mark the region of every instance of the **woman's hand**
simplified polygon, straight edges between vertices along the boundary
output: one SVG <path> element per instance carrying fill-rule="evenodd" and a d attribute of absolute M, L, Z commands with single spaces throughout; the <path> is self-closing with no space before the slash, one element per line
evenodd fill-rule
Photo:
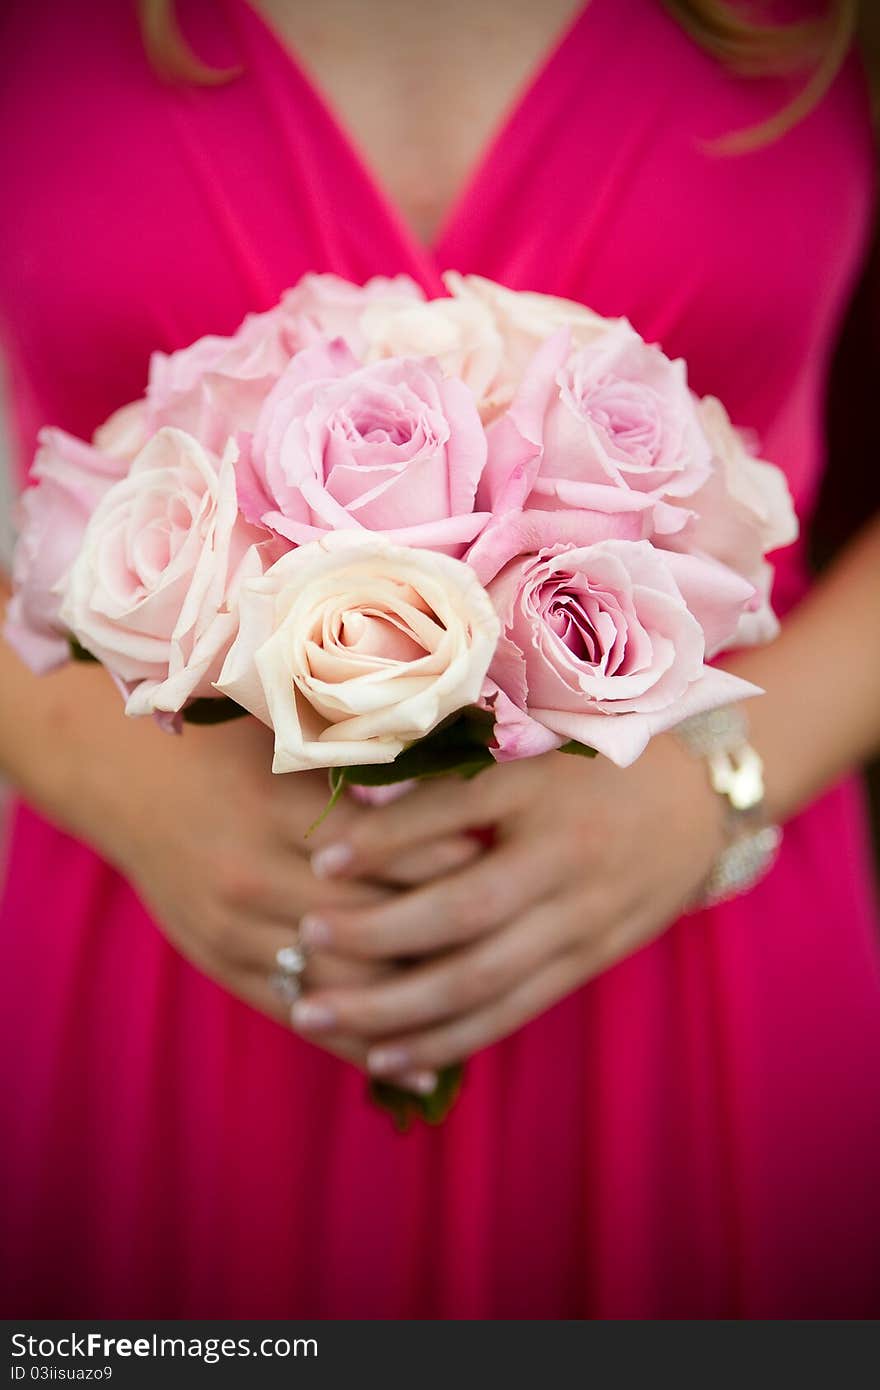
<path fill-rule="evenodd" d="M 461 1058 L 509 1032 L 662 931 L 701 886 L 723 842 L 723 806 L 709 787 L 704 768 L 668 734 L 655 739 L 632 769 L 560 754 L 489 770 L 470 784 L 451 779 L 423 786 L 397 803 L 370 812 L 345 829 L 332 816 L 323 828 L 316 869 L 327 877 L 380 876 L 402 858 L 417 854 L 450 876 L 383 903 L 352 910 L 340 905 L 311 914 L 312 941 L 375 963 L 402 956 L 427 958 L 365 988 L 317 988 L 301 1001 L 298 1026 L 315 1039 L 342 1028 L 373 1041 L 371 1063 L 378 1075 L 391 1067 L 432 1068 Z M 880 645 L 862 639 L 880 623 L 880 522 L 878 517 L 848 547 L 834 567 L 787 621 L 775 642 L 738 654 L 727 664 L 768 692 L 748 705 L 752 739 L 764 758 L 768 814 L 781 823 L 878 746 L 880 735 Z M 495 848 L 465 868 L 453 868 L 466 828 L 489 824 L 499 827 Z M 821 651 L 826 680 L 809 679 Z"/>
<path fill-rule="evenodd" d="M 483 824 L 496 826 L 495 845 L 476 862 L 444 879 L 381 902 L 353 908 L 329 904 L 303 921 L 303 937 L 318 947 L 376 962 L 402 957 L 426 957 L 395 975 L 365 984 L 312 990 L 293 1008 L 294 1023 L 314 1038 L 338 1029 L 373 1041 L 367 1065 L 377 1075 L 440 1067 L 460 1060 L 510 1032 L 661 932 L 698 890 L 723 842 L 723 812 L 703 769 L 671 736 L 663 736 L 630 768 L 623 771 L 605 760 L 557 754 L 491 769 L 468 784 L 452 778 L 422 786 L 404 799 L 351 824 L 347 835 L 318 853 L 316 869 L 337 876 L 376 875 L 396 857 Z"/>
<path fill-rule="evenodd" d="M 111 851 L 177 948 L 202 971 L 254 1007 L 290 1026 L 290 1009 L 269 982 L 277 950 L 297 942 L 297 925 L 304 914 L 356 910 L 390 901 L 389 888 L 367 883 L 322 881 L 311 872 L 308 830 L 327 804 L 328 787 L 325 775 L 274 776 L 271 771 L 272 735 L 252 718 L 220 726 L 186 729 L 183 738 L 157 743 L 147 785 L 142 776 L 134 796 L 131 785 L 112 818 Z M 395 973 L 392 962 L 345 959 L 345 952 L 311 951 L 303 983 L 309 988 L 365 987 Z M 435 850 L 400 855 L 397 865 L 388 864 L 384 878 L 396 884 L 431 875 L 438 860 Z M 317 1040 L 332 1052 L 364 1068 L 366 1043 L 344 1030 L 332 1030 Z M 334 808 L 332 830 L 351 832 L 368 813 L 351 803 Z M 415 1090 L 431 1090 L 436 1079 L 424 1069 L 404 1069 L 394 1080 Z M 441 860 L 461 863 L 476 852 L 467 841 L 458 852 L 453 841 L 444 843 Z M 160 816 L 148 812 L 149 803 L 163 807 Z M 145 799 L 148 788 L 155 788 L 156 800 Z"/>
<path fill-rule="evenodd" d="M 129 766 L 123 795 L 112 795 L 112 814 L 100 815 L 91 836 L 128 877 L 176 947 L 197 967 L 256 1008 L 286 1023 L 290 1010 L 269 983 L 277 950 L 296 943 L 299 918 L 308 911 L 378 905 L 389 894 L 372 885 L 321 883 L 310 871 L 308 827 L 319 815 L 328 795 L 325 778 L 276 777 L 271 774 L 272 736 L 254 720 L 244 719 L 211 728 L 187 727 L 179 739 L 152 738 L 150 765 Z M 309 961 L 309 981 L 353 977 L 339 958 L 317 951 Z M 354 978 L 363 979 L 363 966 L 353 963 Z"/>
<path fill-rule="evenodd" d="M 208 728 L 188 726 L 179 739 L 161 732 L 151 720 L 125 720 L 119 697 L 103 670 L 75 665 L 46 680 L 35 680 L 10 658 L 5 695 L 18 686 L 22 697 L 16 708 L 17 741 L 10 741 L 4 765 L 28 798 L 59 824 L 90 844 L 128 877 L 173 944 L 198 968 L 256 1008 L 290 1027 L 289 1008 L 269 984 L 277 950 L 295 943 L 299 918 L 305 913 L 377 905 L 389 897 L 388 885 L 322 882 L 312 872 L 308 857 L 329 831 L 350 833 L 367 812 L 350 801 L 340 805 L 312 840 L 305 835 L 328 801 L 327 777 L 320 775 L 274 776 L 271 771 L 272 734 L 250 717 Z M 310 956 L 306 976 L 309 988 L 368 982 L 392 971 L 389 963 L 344 960 L 337 954 L 318 951 Z M 420 881 L 439 867 L 466 862 L 477 850 L 464 840 L 405 856 L 385 875 L 393 884 Z M 335 1032 L 321 1038 L 321 1045 L 363 1067 L 365 1059 L 364 1041 Z M 433 1077 L 409 1077 L 415 1089 L 431 1089 Z"/>

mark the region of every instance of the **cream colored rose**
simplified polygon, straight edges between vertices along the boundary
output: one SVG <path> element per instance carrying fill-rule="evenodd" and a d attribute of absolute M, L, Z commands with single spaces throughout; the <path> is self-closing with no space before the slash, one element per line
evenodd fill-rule
<path fill-rule="evenodd" d="M 743 434 L 734 427 L 722 403 L 715 398 L 707 396 L 702 399 L 699 406 L 702 424 L 716 457 L 723 485 L 732 504 L 743 514 L 747 514 L 763 552 L 767 553 L 792 543 L 798 536 L 798 523 L 786 477 L 782 470 L 750 453 Z M 735 554 L 729 557 L 722 554 L 718 556 L 734 567 Z"/>
<path fill-rule="evenodd" d="M 147 404 L 143 398 L 122 406 L 94 431 L 92 443 L 94 448 L 107 456 L 129 462 L 133 460 L 148 441 L 150 434 L 147 422 Z"/>
<path fill-rule="evenodd" d="M 367 345 L 367 362 L 389 357 L 432 357 L 437 360 L 445 376 L 457 376 L 466 383 L 478 401 L 487 396 L 500 371 L 503 354 L 502 341 L 489 309 L 474 297 L 395 304 L 379 301 L 368 305 L 361 318 L 360 326 Z"/>
<path fill-rule="evenodd" d="M 469 566 L 448 556 L 393 545 L 382 536 L 337 532 L 287 553 L 260 578 L 246 582 L 240 594 L 240 628 L 216 686 L 267 724 L 275 732 L 274 772 L 388 762 L 454 712 L 478 701 L 499 634 L 499 623 L 486 592 Z"/>
<path fill-rule="evenodd" d="M 571 350 L 586 346 L 624 321 L 604 318 L 582 305 L 570 300 L 533 292 L 513 291 L 483 277 L 446 272 L 444 282 L 455 303 L 479 306 L 489 313 L 501 340 L 502 352 L 496 375 L 484 392 L 481 408 L 484 419 L 488 419 L 509 402 L 519 381 L 537 351 L 548 338 L 562 329 L 569 330 Z"/>

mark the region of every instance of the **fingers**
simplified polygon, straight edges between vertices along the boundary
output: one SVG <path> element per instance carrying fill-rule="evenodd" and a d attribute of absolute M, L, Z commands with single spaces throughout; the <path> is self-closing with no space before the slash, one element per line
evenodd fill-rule
<path fill-rule="evenodd" d="M 315 878 L 307 861 L 282 846 L 258 858 L 232 854 L 225 857 L 218 869 L 216 890 L 230 917 L 268 918 L 293 928 L 304 915 L 346 914 L 391 900 L 391 889 L 423 884 L 462 869 L 479 858 L 483 851 L 481 843 L 469 837 L 457 837 L 421 847 L 395 861 L 384 870 L 381 883 L 358 880 L 324 881 Z"/>
<path fill-rule="evenodd" d="M 385 865 L 378 876 L 381 882 L 399 887 L 414 886 L 425 883 L 462 868 L 480 856 L 483 851 L 480 841 L 473 837 L 459 836 L 418 847 Z"/>
<path fill-rule="evenodd" d="M 323 846 L 347 839 L 358 822 L 372 813 L 372 808 L 358 803 L 352 796 L 344 795 L 330 808 L 332 796 L 327 774 L 320 772 L 299 772 L 273 776 L 270 792 L 273 823 L 280 844 L 307 861 Z"/>
<path fill-rule="evenodd" d="M 582 913 L 560 901 L 544 902 L 510 925 L 472 945 L 424 964 L 387 974 L 382 978 L 349 988 L 314 988 L 292 1007 L 293 1026 L 313 1034 L 338 1029 L 368 1038 L 386 1037 L 427 1027 L 442 1019 L 471 1012 L 512 991 L 578 938 Z"/>
<path fill-rule="evenodd" d="M 241 957 L 247 957 L 246 963 L 234 964 L 227 958 L 207 960 L 203 967 L 219 982 L 253 1007 L 289 1029 L 292 1025 L 291 1003 L 272 983 L 278 949 L 295 944 L 295 934 L 269 925 L 252 923 L 240 931 Z M 348 961 L 323 952 L 309 958 L 302 979 L 302 987 L 324 989 L 358 985 L 362 988 L 367 977 L 377 978 L 376 968 Z M 366 1062 L 366 1041 L 341 1030 L 333 1030 L 315 1040 L 322 1048 L 364 1070 Z M 389 1080 L 418 1094 L 427 1094 L 435 1087 L 437 1078 L 433 1070 L 415 1068 L 389 1074 Z"/>
<path fill-rule="evenodd" d="M 455 776 L 423 783 L 405 796 L 387 806 L 368 808 L 350 820 L 344 829 L 330 817 L 315 835 L 316 847 L 312 857 L 313 871 L 321 878 L 369 876 L 377 874 L 383 866 L 410 853 L 415 847 L 462 835 L 471 829 L 492 823 L 507 807 L 509 780 L 505 775 L 507 768 L 496 767 L 487 770 L 470 782 Z"/>
<path fill-rule="evenodd" d="M 552 894 L 559 878 L 551 846 L 539 855 L 529 852 L 526 846 L 511 843 L 484 854 L 465 868 L 412 891 L 391 896 L 383 903 L 354 911 L 342 911 L 325 906 L 318 912 L 306 914 L 301 923 L 302 940 L 310 946 L 332 949 L 343 954 L 374 959 L 417 955 L 446 948 L 477 938 L 521 915 L 531 905 Z"/>
<path fill-rule="evenodd" d="M 275 792 L 276 812 L 281 842 L 305 859 L 315 858 L 320 866 L 324 861 L 322 851 L 341 842 L 347 845 L 352 839 L 372 837 L 363 823 L 369 823 L 375 815 L 386 809 L 381 802 L 358 800 L 358 787 L 353 788 L 322 818 L 328 806 L 331 795 L 326 775 L 306 772 L 286 775 L 275 780 L 283 785 Z M 414 782 L 380 789 L 388 794 L 396 792 L 412 806 Z M 389 794 L 388 806 L 398 798 Z M 326 877 L 336 876 L 331 870 Z"/>
<path fill-rule="evenodd" d="M 223 910 L 230 919 L 273 919 L 278 924 L 294 927 L 305 912 L 327 909 L 349 911 L 371 904 L 378 904 L 389 897 L 389 888 L 361 882 L 321 882 L 314 877 L 307 861 L 284 847 L 279 846 L 256 855 L 243 849 L 225 854 L 216 869 L 216 882 L 211 886 Z"/>
<path fill-rule="evenodd" d="M 243 970 L 234 978 L 234 982 L 220 981 L 252 1007 L 272 1018 L 286 1028 L 290 1028 L 290 1008 L 269 984 L 269 972 L 265 971 L 261 974 L 255 971 Z M 366 1049 L 362 1040 L 336 1032 L 321 1038 L 319 1044 L 323 1049 L 363 1070 L 365 1066 Z"/>
<path fill-rule="evenodd" d="M 547 963 L 534 974 L 521 980 L 515 988 L 487 1005 L 433 1027 L 384 1040 L 368 1052 L 367 1065 L 372 1075 L 381 1076 L 416 1069 L 438 1069 L 463 1060 L 516 1030 L 612 963 L 618 957 L 618 948 L 612 936 L 603 936 L 586 948 L 568 951 Z"/>
<path fill-rule="evenodd" d="M 395 968 L 390 962 L 369 962 L 347 958 L 331 951 L 305 951 L 295 926 L 280 926 L 272 921 L 242 918 L 211 934 L 203 943 L 215 966 L 237 971 L 250 970 L 268 979 L 276 971 L 278 951 L 292 947 L 303 951 L 305 963 L 302 979 L 303 988 L 311 990 L 363 988 L 384 978 Z"/>

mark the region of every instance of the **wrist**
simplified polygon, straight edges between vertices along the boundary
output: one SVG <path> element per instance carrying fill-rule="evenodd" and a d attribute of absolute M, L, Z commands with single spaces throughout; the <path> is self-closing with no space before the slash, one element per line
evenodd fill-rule
<path fill-rule="evenodd" d="M 775 861 L 782 835 L 781 829 L 772 820 L 765 796 L 763 760 L 749 740 L 749 721 L 742 706 L 733 705 L 695 716 L 685 721 L 674 731 L 677 738 L 694 758 L 702 763 L 707 782 L 724 812 L 724 844 L 714 861 L 697 897 L 697 902 L 705 907 L 745 893 L 767 873 Z"/>
<path fill-rule="evenodd" d="M 673 730 L 653 738 L 642 758 L 653 764 L 659 777 L 667 788 L 673 788 L 677 807 L 676 816 L 685 833 L 689 862 L 693 865 L 695 887 L 703 880 L 728 843 L 728 824 L 724 805 L 712 788 L 701 760 L 693 756 Z"/>
<path fill-rule="evenodd" d="M 134 763 L 148 761 L 138 755 L 144 733 L 160 736 L 158 729 L 142 730 L 124 718 L 120 696 L 101 667 L 72 665 L 48 677 L 28 677 L 21 702 L 28 715 L 15 722 L 15 736 L 3 753 L 8 775 L 23 797 L 43 814 L 76 837 L 85 840 L 114 863 L 120 862 L 122 848 L 130 834 L 132 786 L 136 779 Z"/>

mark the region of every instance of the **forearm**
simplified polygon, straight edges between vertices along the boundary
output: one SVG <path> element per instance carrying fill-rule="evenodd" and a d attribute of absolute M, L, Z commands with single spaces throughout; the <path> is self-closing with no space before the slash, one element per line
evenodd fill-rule
<path fill-rule="evenodd" d="M 867 759 L 880 745 L 880 521 L 878 517 L 851 543 L 803 603 L 786 620 L 779 638 L 768 646 L 738 653 L 723 663 L 762 687 L 766 693 L 748 703 L 753 742 L 764 758 L 769 810 L 774 819 L 784 820 L 842 774 Z M 152 747 L 158 731 L 122 719 L 119 697 L 101 670 L 73 665 L 47 679 L 34 677 L 4 643 L 0 642 L 0 770 L 42 808 L 59 813 L 54 801 L 67 798 L 65 787 L 83 760 L 78 752 L 84 745 L 102 749 L 101 761 L 111 777 L 114 754 L 148 738 Z M 0 577 L 0 606 L 4 609 L 9 587 Z"/>
<path fill-rule="evenodd" d="M 119 695 L 102 667 L 73 663 L 47 677 L 38 677 L 29 671 L 4 640 L 0 639 L 0 772 L 33 804 L 68 829 L 98 845 L 106 853 L 112 850 L 105 831 L 116 823 L 141 782 L 135 771 L 149 768 L 162 753 L 165 736 L 151 720 L 125 720 Z M 0 573 L 0 629 L 4 620 L 10 585 Z"/>
<path fill-rule="evenodd" d="M 752 741 L 764 759 L 769 813 L 782 822 L 847 771 L 865 761 L 880 745 L 880 516 L 851 543 L 802 604 L 786 620 L 779 638 L 767 647 L 741 652 L 723 664 L 764 688 L 766 694 L 747 703 Z"/>

